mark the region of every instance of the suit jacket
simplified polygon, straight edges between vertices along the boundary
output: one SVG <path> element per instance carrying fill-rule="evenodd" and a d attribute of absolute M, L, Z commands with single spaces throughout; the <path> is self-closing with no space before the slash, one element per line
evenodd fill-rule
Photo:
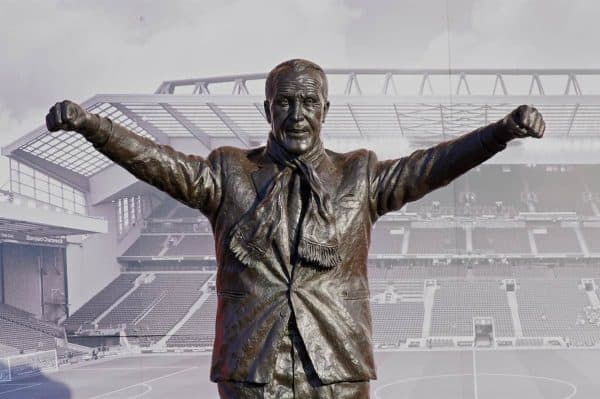
<path fill-rule="evenodd" d="M 339 153 L 327 150 L 316 169 L 325 187 L 330 189 L 340 236 L 340 254 L 343 262 L 337 267 L 327 270 L 299 264 L 290 276 L 290 245 L 270 249 L 270 255 L 264 263 L 251 267 L 241 264 L 226 246 L 227 235 L 240 216 L 251 209 L 278 168 L 266 155 L 264 147 L 249 149 L 223 147 L 213 150 L 206 158 L 182 153 L 167 145 L 157 144 L 114 124 L 110 132 L 96 132 L 87 137 L 98 150 L 139 178 L 158 188 L 183 203 L 202 212 L 211 222 L 215 239 L 217 266 L 216 287 L 218 298 L 214 347 L 210 377 L 213 382 L 225 380 L 265 383 L 271 379 L 278 344 L 292 311 L 314 368 L 323 383 L 376 379 L 372 347 L 372 325 L 367 274 L 367 261 L 372 225 L 382 214 L 399 209 L 407 202 L 416 200 L 433 190 L 446 184 L 507 146 L 493 134 L 498 129 L 507 129 L 501 121 L 430 148 L 418 150 L 407 156 L 379 162 L 374 152 L 362 149 L 347 153 Z M 277 241 L 289 244 L 287 227 L 278 231 L 287 236 Z"/>

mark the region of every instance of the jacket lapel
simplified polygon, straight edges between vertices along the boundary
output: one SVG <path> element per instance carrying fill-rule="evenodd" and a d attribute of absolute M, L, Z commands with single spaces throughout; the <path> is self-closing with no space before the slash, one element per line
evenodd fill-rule
<path fill-rule="evenodd" d="M 269 157 L 266 156 L 266 148 L 265 148 L 257 161 L 257 165 L 258 167 L 251 175 L 258 199 L 262 199 L 269 185 L 278 171 L 277 165 L 272 162 Z"/>

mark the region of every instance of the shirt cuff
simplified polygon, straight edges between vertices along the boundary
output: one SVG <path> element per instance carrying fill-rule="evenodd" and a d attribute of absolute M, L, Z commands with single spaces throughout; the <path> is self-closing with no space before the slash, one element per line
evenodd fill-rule
<path fill-rule="evenodd" d="M 99 148 L 103 146 L 107 143 L 109 139 L 112 134 L 113 129 L 112 122 L 110 119 L 93 114 L 94 117 L 98 118 L 97 128 L 82 132 L 84 136 L 88 141 L 92 143 L 95 148 Z"/>

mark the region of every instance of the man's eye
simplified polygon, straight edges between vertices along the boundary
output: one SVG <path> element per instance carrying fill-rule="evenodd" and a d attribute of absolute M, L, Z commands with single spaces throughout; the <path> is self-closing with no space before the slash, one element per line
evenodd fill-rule
<path fill-rule="evenodd" d="M 309 98 L 305 99 L 305 104 L 310 105 L 314 105 L 316 102 L 316 100 L 312 98 Z"/>
<path fill-rule="evenodd" d="M 279 98 L 277 101 L 278 104 L 283 106 L 288 105 L 288 100 L 285 98 Z"/>

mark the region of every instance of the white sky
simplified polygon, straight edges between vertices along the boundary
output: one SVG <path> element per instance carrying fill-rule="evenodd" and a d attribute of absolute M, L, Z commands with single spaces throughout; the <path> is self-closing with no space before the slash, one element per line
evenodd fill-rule
<path fill-rule="evenodd" d="M 5 145 L 44 123 L 45 114 L 51 105 L 66 98 L 81 102 L 98 93 L 152 93 L 163 80 L 242 73 L 265 72 L 283 60 L 298 57 L 313 60 L 325 68 L 364 67 L 391 68 L 429 67 L 534 68 L 600 68 L 600 54 L 598 50 L 600 2 L 593 0 L 323 0 L 288 1 L 280 0 L 127 1 L 47 0 L 43 1 L 1 0 L 0 8 L 0 147 Z M 0 185 L 8 179 L 8 162 L 0 157 Z"/>

